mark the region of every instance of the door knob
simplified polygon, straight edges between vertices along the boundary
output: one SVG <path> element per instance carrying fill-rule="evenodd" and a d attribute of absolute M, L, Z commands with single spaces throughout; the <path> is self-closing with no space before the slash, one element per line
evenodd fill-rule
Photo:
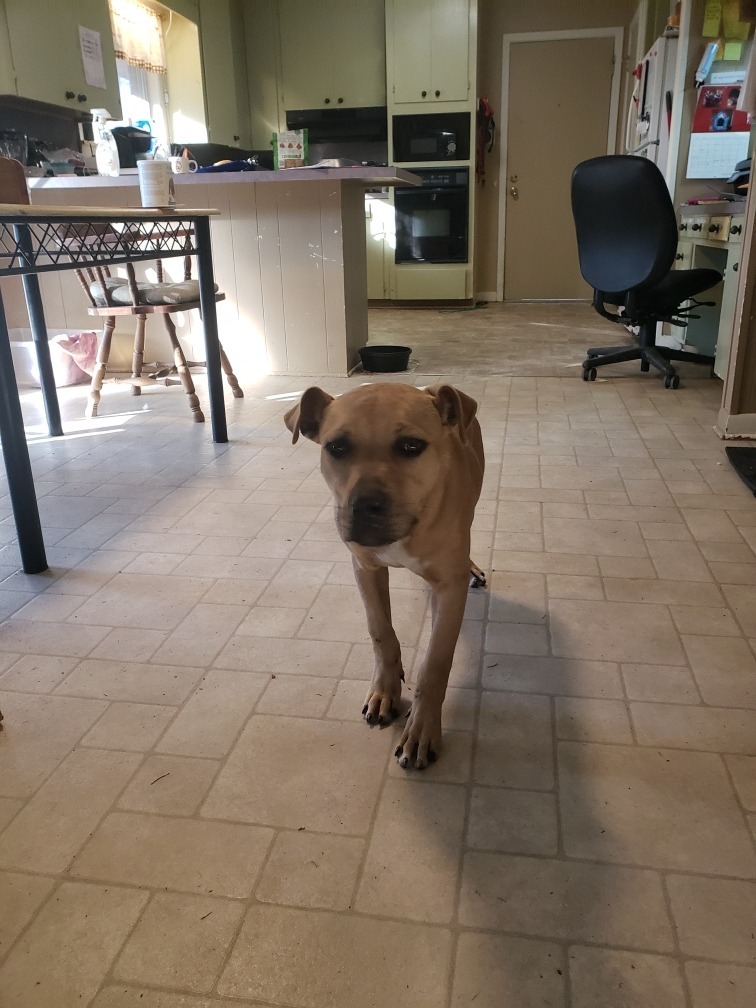
<path fill-rule="evenodd" d="M 509 191 L 513 199 L 518 199 L 519 195 L 519 193 L 518 189 L 514 186 L 512 186 Z"/>

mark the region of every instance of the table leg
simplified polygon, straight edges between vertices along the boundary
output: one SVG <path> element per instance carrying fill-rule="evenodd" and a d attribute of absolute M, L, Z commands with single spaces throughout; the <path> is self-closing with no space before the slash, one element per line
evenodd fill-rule
<path fill-rule="evenodd" d="M 18 537 L 19 546 L 24 572 L 31 574 L 40 573 L 48 568 L 30 460 L 10 347 L 8 328 L 1 295 L 0 296 L 0 437 L 10 496 Z"/>
<path fill-rule="evenodd" d="M 200 301 L 204 335 L 209 397 L 213 440 L 219 443 L 228 443 L 228 437 L 223 387 L 214 285 L 209 218 L 203 217 L 194 220 L 197 251 L 197 267 L 200 292 Z"/>
<path fill-rule="evenodd" d="M 53 436 L 63 436 L 63 430 L 49 346 L 47 330 L 37 275 L 30 274 L 22 276 L 28 312 L 39 370 L 41 387 L 49 434 Z"/>
<path fill-rule="evenodd" d="M 62 436 L 63 432 L 58 399 L 49 346 L 47 329 L 38 278 L 35 274 L 22 275 L 22 279 L 27 308 L 40 375 L 40 381 L 49 434 L 53 436 Z M 32 264 L 30 256 L 31 242 L 28 227 L 19 225 L 14 227 L 17 241 L 27 263 Z"/>

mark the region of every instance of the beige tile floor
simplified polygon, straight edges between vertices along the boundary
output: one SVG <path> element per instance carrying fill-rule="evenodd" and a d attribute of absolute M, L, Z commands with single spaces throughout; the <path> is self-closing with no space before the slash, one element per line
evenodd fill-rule
<path fill-rule="evenodd" d="M 692 368 L 676 392 L 625 364 L 585 385 L 575 365 L 601 328 L 585 306 L 492 306 L 473 313 L 373 311 L 372 335 L 413 346 L 413 371 L 390 379 L 423 384 L 443 374 L 479 400 L 489 466 L 474 529 L 474 557 L 490 574 L 490 590 L 471 592 L 445 707 L 446 746 L 441 760 L 422 774 L 401 772 L 392 756 L 398 728 L 370 729 L 359 720 L 371 657 L 347 552 L 336 536 L 314 446 L 292 445 L 280 417 L 308 380 L 247 377 L 245 401 L 229 400 L 230 445 L 212 445 L 208 429 L 191 422 L 180 390 L 154 390 L 138 399 L 109 386 L 99 421 L 80 421 L 82 389 L 62 392 L 66 438 L 46 438 L 35 392 L 24 399 L 51 570 L 33 577 L 20 572 L 7 496 L 0 497 L 0 700 L 6 721 L 0 737 L 0 1004 L 5 1008 L 240 1008 L 247 1005 L 317 1008 L 753 1008 L 756 981 L 756 500 L 733 472 L 712 429 L 722 385 Z M 414 576 L 396 571 L 393 608 L 410 670 L 427 643 L 428 593 Z M 366 378 L 322 380 L 335 393 Z"/>

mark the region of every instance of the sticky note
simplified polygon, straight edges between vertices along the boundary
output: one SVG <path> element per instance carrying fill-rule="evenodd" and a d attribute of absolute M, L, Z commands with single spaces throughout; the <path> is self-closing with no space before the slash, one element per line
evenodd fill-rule
<path fill-rule="evenodd" d="M 724 50 L 722 58 L 726 61 L 739 61 L 742 56 L 743 43 L 739 41 L 725 41 Z"/>
<path fill-rule="evenodd" d="M 722 6 L 723 28 L 723 32 L 726 39 L 745 41 L 749 37 L 750 27 L 749 21 L 740 21 L 740 4 L 739 0 L 723 0 Z"/>
<path fill-rule="evenodd" d="M 722 18 L 722 5 L 721 0 L 707 0 L 705 7 L 704 18 L 702 30 L 702 36 L 706 38 L 717 38 L 720 34 L 720 26 Z"/>

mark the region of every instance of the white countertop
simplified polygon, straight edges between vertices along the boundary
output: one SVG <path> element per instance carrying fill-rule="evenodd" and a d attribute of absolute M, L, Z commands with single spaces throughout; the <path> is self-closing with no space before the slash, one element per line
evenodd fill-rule
<path fill-rule="evenodd" d="M 344 168 L 305 168 L 274 170 L 234 172 L 203 172 L 173 175 L 174 181 L 179 186 L 197 184 L 208 185 L 229 184 L 294 183 L 329 180 L 352 183 L 366 187 L 406 185 L 422 185 L 422 179 L 410 171 L 392 166 L 357 166 Z M 68 175 L 27 179 L 30 190 L 84 189 L 132 186 L 138 186 L 138 178 L 135 172 L 115 177 L 105 176 L 84 176 Z"/>

